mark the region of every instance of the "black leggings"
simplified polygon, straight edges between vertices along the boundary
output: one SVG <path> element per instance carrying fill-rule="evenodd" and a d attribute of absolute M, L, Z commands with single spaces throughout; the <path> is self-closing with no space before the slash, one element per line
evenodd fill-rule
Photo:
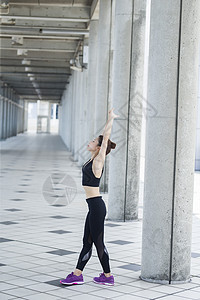
<path fill-rule="evenodd" d="M 94 197 L 85 199 L 88 203 L 89 211 L 86 218 L 84 231 L 83 242 L 83 247 L 79 256 L 76 268 L 83 271 L 86 264 L 89 260 L 92 254 L 92 246 L 94 242 L 100 262 L 102 266 L 104 273 L 110 273 L 109 259 L 109 255 L 106 248 L 104 244 L 104 222 L 106 214 L 106 207 L 101 195 Z"/>

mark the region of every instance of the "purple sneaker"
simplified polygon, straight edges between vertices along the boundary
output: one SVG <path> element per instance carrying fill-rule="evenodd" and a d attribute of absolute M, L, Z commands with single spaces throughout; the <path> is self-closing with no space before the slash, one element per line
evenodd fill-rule
<path fill-rule="evenodd" d="M 80 276 L 78 276 L 74 275 L 73 272 L 67 276 L 66 279 L 60 280 L 60 283 L 66 285 L 79 284 L 83 284 L 84 282 L 82 273 Z"/>
<path fill-rule="evenodd" d="M 114 285 L 114 277 L 112 275 L 109 277 L 107 277 L 103 274 L 105 273 L 100 273 L 99 275 L 101 276 L 97 277 L 94 277 L 93 280 L 95 283 L 106 285 Z"/>

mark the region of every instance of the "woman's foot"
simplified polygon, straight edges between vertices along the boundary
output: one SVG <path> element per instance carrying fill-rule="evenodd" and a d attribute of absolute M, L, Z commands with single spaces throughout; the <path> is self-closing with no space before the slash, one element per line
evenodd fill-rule
<path fill-rule="evenodd" d="M 111 273 L 105 273 L 103 274 L 107 277 L 110 277 L 111 275 Z"/>
<path fill-rule="evenodd" d="M 97 277 L 94 277 L 93 280 L 95 283 L 106 285 L 114 285 L 114 277 L 112 275 L 108 277 L 106 277 L 104 273 L 100 273 L 99 275 L 101 276 Z"/>
<path fill-rule="evenodd" d="M 73 272 L 74 275 L 79 276 L 82 274 L 82 271 L 78 269 L 74 269 L 76 270 Z"/>
<path fill-rule="evenodd" d="M 73 275 L 75 274 L 73 272 L 71 273 L 64 279 L 60 280 L 60 283 L 66 285 L 79 284 L 83 284 L 84 282 L 82 273 L 80 276 Z"/>

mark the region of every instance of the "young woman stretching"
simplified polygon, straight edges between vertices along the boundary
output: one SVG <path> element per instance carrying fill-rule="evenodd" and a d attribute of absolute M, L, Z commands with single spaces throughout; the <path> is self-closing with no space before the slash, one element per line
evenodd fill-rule
<path fill-rule="evenodd" d="M 89 209 L 85 222 L 83 242 L 83 247 L 80 253 L 75 271 L 68 275 L 66 279 L 60 280 L 60 283 L 67 285 L 76 284 L 83 284 L 84 282 L 82 272 L 92 253 L 92 245 L 95 244 L 98 256 L 104 272 L 99 274 L 99 277 L 94 277 L 93 281 L 99 284 L 114 285 L 114 278 L 111 274 L 109 262 L 109 256 L 106 248 L 104 244 L 104 222 L 106 214 L 106 207 L 103 199 L 99 192 L 99 187 L 100 179 L 102 175 L 104 167 L 105 156 L 110 153 L 111 149 L 115 149 L 116 144 L 109 140 L 111 132 L 113 121 L 119 115 L 115 115 L 112 108 L 109 112 L 107 122 L 103 134 L 99 136 L 89 143 L 87 147 L 88 151 L 90 151 L 92 155 L 91 159 L 82 166 L 83 177 L 82 178 L 82 184 L 86 193 L 86 199 Z"/>

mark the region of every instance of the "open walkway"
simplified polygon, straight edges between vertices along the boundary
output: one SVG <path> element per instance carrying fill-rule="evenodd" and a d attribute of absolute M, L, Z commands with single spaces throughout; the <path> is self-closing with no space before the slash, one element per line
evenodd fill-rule
<path fill-rule="evenodd" d="M 165 300 L 200 299 L 200 202 L 199 198 L 200 192 L 200 173 L 195 173 L 194 203 L 191 268 L 192 279 L 190 283 L 169 286 L 144 282 L 139 279 L 141 263 L 142 215 L 142 200 L 139 204 L 139 221 L 125 222 L 112 222 L 106 219 L 105 226 L 105 241 L 110 257 L 111 271 L 115 278 L 115 286 L 100 286 L 92 282 L 92 278 L 102 272 L 101 266 L 98 259 L 95 247 L 93 245 L 93 255 L 83 271 L 85 284 L 78 286 L 64 286 L 59 283 L 60 279 L 65 277 L 74 270 L 82 245 L 82 238 L 86 214 L 88 210 L 84 191 L 81 185 L 81 169 L 73 159 L 71 155 L 67 150 L 59 135 L 45 134 L 24 133 L 1 142 L 1 184 L 0 240 L 1 244 L 0 279 L 1 300 L 12 299 L 42 300 L 71 299 L 91 300 L 108 299 L 124 300 L 161 299 Z M 107 206 L 108 194 L 102 194 Z"/>

